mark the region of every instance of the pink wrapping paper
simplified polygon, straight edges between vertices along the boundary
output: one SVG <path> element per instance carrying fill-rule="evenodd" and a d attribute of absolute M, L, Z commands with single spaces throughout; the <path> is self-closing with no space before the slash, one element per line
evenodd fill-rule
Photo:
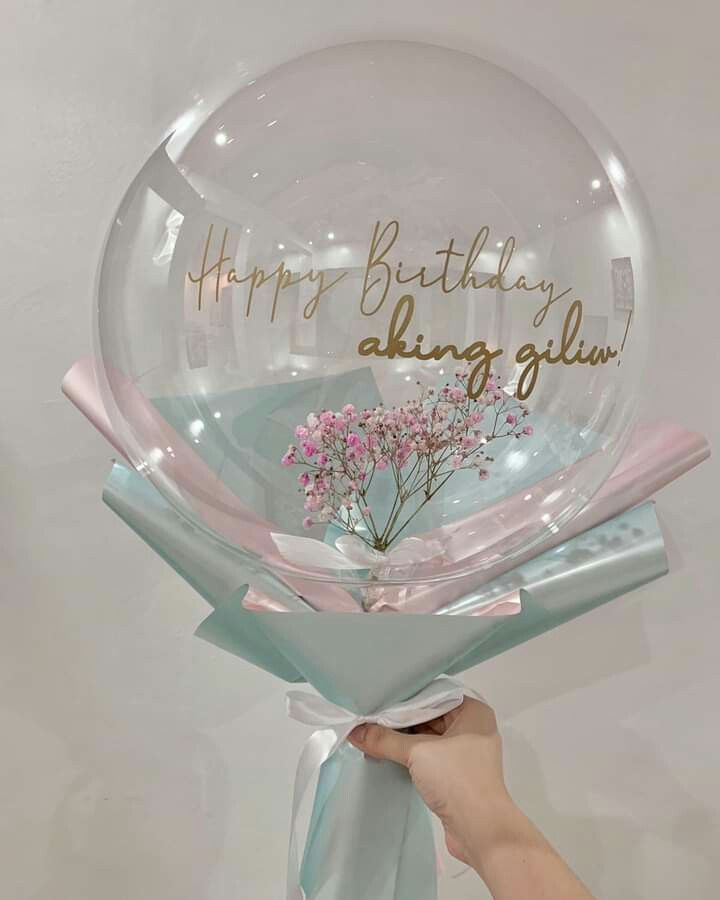
<path fill-rule="evenodd" d="M 186 442 L 163 418 L 132 382 L 117 374 L 115 389 L 126 412 L 130 409 L 135 428 L 145 446 L 156 446 L 164 453 L 162 472 L 167 474 L 168 489 L 177 493 L 176 484 L 182 488 L 182 501 L 190 506 L 201 522 L 232 545 L 246 548 L 261 557 L 270 565 L 280 565 L 286 572 L 294 568 L 280 557 L 270 536 L 273 526 L 248 509 L 220 480 Z M 68 372 L 62 382 L 63 393 L 126 460 L 130 462 L 115 433 L 101 397 L 92 358 L 86 358 L 76 363 Z M 289 576 L 283 579 L 301 596 L 310 598 L 313 607 L 339 611 L 358 612 L 357 604 L 345 590 L 329 582 L 306 582 L 299 572 L 297 577 Z M 172 447 L 172 454 L 165 450 Z"/>
<path fill-rule="evenodd" d="M 578 515 L 563 528 L 526 552 L 508 559 L 503 556 L 502 540 L 494 542 L 498 558 L 496 563 L 483 571 L 445 583 L 423 585 L 412 591 L 399 592 L 386 600 L 393 609 L 402 610 L 411 605 L 414 613 L 432 612 L 538 555 L 643 502 L 659 490 L 707 458 L 710 453 L 708 442 L 701 434 L 687 430 L 669 421 L 638 425 L 625 451 L 612 475 Z M 510 533 L 532 525 L 533 510 L 523 499 L 527 492 L 523 491 L 475 515 L 423 536 L 447 542 L 448 552 L 462 558 L 470 532 L 496 534 L 498 520 L 501 516 Z M 560 471 L 532 488 L 547 493 L 564 473 Z M 423 571 L 431 578 L 432 574 L 430 563 Z"/>
<path fill-rule="evenodd" d="M 429 582 L 411 588 L 386 586 L 382 606 L 399 611 L 429 614 L 489 582 L 518 565 L 635 506 L 709 456 L 709 447 L 704 437 L 668 421 L 638 426 L 612 475 L 578 515 L 562 529 L 524 553 L 507 558 L 503 534 L 516 535 L 520 530 L 533 528 L 536 505 L 525 502 L 526 490 L 460 521 L 425 534 L 424 538 L 441 540 L 446 550 L 444 562 L 430 561 L 412 574 L 414 579 L 438 577 L 448 561 L 464 561 L 463 568 L 471 566 L 473 553 L 493 547 L 497 562 L 486 569 L 448 581 Z M 278 554 L 270 535 L 275 526 L 254 514 L 224 485 L 129 380 L 120 378 L 121 403 L 132 408 L 133 419 L 146 445 L 173 448 L 174 455 L 164 457 L 163 468 L 169 475 L 169 484 L 181 484 L 186 498 L 201 521 L 231 544 L 250 549 L 271 566 L 279 564 L 283 570 L 292 572 L 293 566 Z M 100 396 L 92 358 L 76 362 L 63 381 L 62 390 L 126 460 Z M 298 569 L 284 579 L 298 594 L 311 599 L 311 605 L 318 610 L 358 612 L 359 606 L 345 590 L 328 582 L 306 579 Z M 519 609 L 519 598 L 513 594 L 482 608 L 482 614 L 506 614 Z M 534 498 L 550 493 L 567 473 L 557 472 L 531 488 Z M 276 609 L 277 602 L 253 592 L 245 601 L 251 609 Z M 493 535 L 479 548 L 477 534 Z M 572 469 L 584 465 L 581 459 Z"/>

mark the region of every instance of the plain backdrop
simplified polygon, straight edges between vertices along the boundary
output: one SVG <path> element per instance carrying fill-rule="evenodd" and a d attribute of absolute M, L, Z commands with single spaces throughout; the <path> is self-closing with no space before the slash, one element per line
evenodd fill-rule
<path fill-rule="evenodd" d="M 475 52 L 520 70 L 523 60 L 545 68 L 579 93 L 620 142 L 643 185 L 657 223 L 665 272 L 645 418 L 668 414 L 717 443 L 720 255 L 720 12 L 715 2 L 532 0 L 381 0 L 263 0 L 0 0 L 0 531 L 0 895 L 9 900 L 259 900 L 281 896 L 290 787 L 304 729 L 284 719 L 281 683 L 191 636 L 206 611 L 203 602 L 100 503 L 100 493 L 111 451 L 58 392 L 61 378 L 74 359 L 90 352 L 94 270 L 106 225 L 124 188 L 167 128 L 200 91 L 235 72 L 256 74 L 310 49 L 363 38 L 415 39 Z M 468 681 L 494 703 L 504 727 L 511 784 L 516 797 L 601 898 L 715 898 L 720 840 L 720 728 L 717 711 L 720 549 L 718 469 L 713 459 L 661 493 L 657 502 L 671 558 L 671 575 L 468 673 Z M 442 900 L 487 896 L 472 873 L 442 881 Z"/>

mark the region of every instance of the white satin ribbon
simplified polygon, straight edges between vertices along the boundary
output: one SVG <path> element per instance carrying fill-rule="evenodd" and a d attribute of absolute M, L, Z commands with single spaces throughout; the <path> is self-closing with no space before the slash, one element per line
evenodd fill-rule
<path fill-rule="evenodd" d="M 354 568 L 406 567 L 419 564 L 442 554 L 444 549 L 440 541 L 409 537 L 401 541 L 386 554 L 369 547 L 358 535 L 343 535 L 336 540 L 334 547 L 317 539 L 282 533 L 272 533 L 271 536 L 279 552 L 287 561 L 300 566 L 309 566 L 326 568 L 336 570 Z"/>
<path fill-rule="evenodd" d="M 444 715 L 462 704 L 464 696 L 471 692 L 459 682 L 446 676 L 441 676 L 410 699 L 367 715 L 359 714 L 346 710 L 318 695 L 300 691 L 290 691 L 286 696 L 287 713 L 292 719 L 317 728 L 305 744 L 299 761 L 295 779 L 288 858 L 287 900 L 307 900 L 300 883 L 300 861 L 302 857 L 298 835 L 298 816 L 310 785 L 322 766 L 339 748 L 354 728 L 363 724 L 378 724 L 397 730 L 421 724 Z"/>

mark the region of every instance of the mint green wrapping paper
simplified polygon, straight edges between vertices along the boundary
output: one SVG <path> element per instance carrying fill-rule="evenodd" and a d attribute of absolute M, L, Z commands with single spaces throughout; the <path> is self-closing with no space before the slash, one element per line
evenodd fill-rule
<path fill-rule="evenodd" d="M 197 632 L 201 637 L 287 681 L 294 682 L 304 679 L 282 654 L 278 652 L 260 627 L 256 615 L 243 608 L 241 601 L 250 580 L 255 580 L 264 590 L 290 604 L 296 600 L 292 592 L 265 573 L 255 573 L 238 565 L 237 558 L 220 543 L 209 539 L 177 514 L 153 486 L 134 471 L 115 463 L 102 495 L 105 503 L 214 608 L 215 612 L 202 623 Z"/>
<path fill-rule="evenodd" d="M 371 900 L 434 900 L 437 896 L 437 865 L 430 816 L 404 770 L 391 763 L 382 763 L 364 758 L 347 743 L 324 765 L 318 784 L 301 879 L 308 900 Z"/>
<path fill-rule="evenodd" d="M 270 574 L 240 567 L 223 546 L 185 523 L 140 474 L 116 464 L 107 482 L 104 498 L 109 506 L 215 608 L 197 630 L 197 635 L 288 681 L 307 681 L 326 698 L 357 713 L 368 713 L 415 694 L 441 673 L 456 674 L 602 604 L 668 571 L 663 542 L 652 503 L 644 504 L 582 534 L 528 562 L 484 587 L 483 594 L 502 596 L 519 589 L 524 607 L 518 616 L 486 617 L 458 614 L 475 599 L 471 595 L 446 608 L 441 615 L 250 612 L 241 605 L 248 582 L 291 609 L 306 609 L 292 591 Z M 393 764 L 368 760 L 347 744 L 321 768 L 306 842 L 301 881 L 308 900 L 435 900 L 437 895 L 435 854 L 430 820 L 404 769 Z"/>
<path fill-rule="evenodd" d="M 204 422 L 204 434 L 212 430 L 212 440 L 202 440 L 192 447 L 211 472 L 216 472 L 224 485 L 254 513 L 273 522 L 283 522 L 287 530 L 301 534 L 303 514 L 297 495 L 297 471 L 279 464 L 290 443 L 297 441 L 293 429 L 304 422 L 310 410 L 326 408 L 339 409 L 349 402 L 360 408 L 376 406 L 381 400 L 371 369 L 363 366 L 351 372 L 319 378 L 305 378 L 219 393 L 209 393 L 201 399 L 182 395 L 157 398 L 152 402 L 160 414 L 179 434 L 186 433 L 187 423 L 197 418 Z"/>
<path fill-rule="evenodd" d="M 547 631 L 666 573 L 669 565 L 653 502 L 647 502 L 579 535 L 525 563 L 485 586 L 482 596 L 504 595 L 513 590 L 521 590 L 522 614 L 504 620 L 503 628 L 452 666 L 447 674 L 458 673 Z M 465 605 L 472 604 L 472 597 L 467 597 L 443 611 L 461 614 Z"/>

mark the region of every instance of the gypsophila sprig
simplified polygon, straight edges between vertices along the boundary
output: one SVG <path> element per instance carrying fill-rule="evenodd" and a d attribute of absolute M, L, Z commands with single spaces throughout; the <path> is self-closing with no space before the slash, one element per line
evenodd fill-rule
<path fill-rule="evenodd" d="M 419 398 L 389 409 L 381 405 L 358 412 L 350 403 L 337 412 L 325 410 L 308 414 L 306 422 L 294 429 L 298 443 L 290 445 L 281 462 L 285 466 L 301 466 L 298 482 L 305 499 L 304 527 L 332 523 L 349 534 L 357 536 L 373 549 L 384 552 L 402 533 L 418 513 L 458 471 L 473 470 L 481 480 L 488 479 L 493 457 L 487 454 L 491 443 L 503 438 L 516 439 L 533 434 L 532 425 L 525 423 L 529 413 L 528 406 L 503 390 L 496 376 L 491 376 L 478 399 L 468 397 L 469 368 L 457 368 L 454 382 L 438 390 L 420 386 Z M 383 521 L 377 521 L 369 501 L 370 489 L 377 472 L 390 472 L 396 489 L 393 503 Z"/>

